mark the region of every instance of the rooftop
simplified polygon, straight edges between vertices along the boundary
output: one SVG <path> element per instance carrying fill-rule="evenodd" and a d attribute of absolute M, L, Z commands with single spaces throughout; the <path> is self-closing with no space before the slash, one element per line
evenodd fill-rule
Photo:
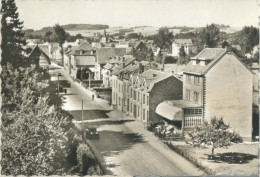
<path fill-rule="evenodd" d="M 97 59 L 97 62 L 100 64 L 105 64 L 111 57 L 118 56 L 124 56 L 126 53 L 126 48 L 115 48 L 111 47 L 113 48 L 98 48 L 97 51 L 96 55 Z"/>
<path fill-rule="evenodd" d="M 200 105 L 196 104 L 186 100 L 168 100 L 164 101 L 164 102 L 171 106 L 173 106 L 179 108 L 191 108 L 200 107 Z"/>
<path fill-rule="evenodd" d="M 186 44 L 191 45 L 192 44 L 192 40 L 190 39 L 175 39 L 174 42 L 181 45 L 188 45 Z"/>
<path fill-rule="evenodd" d="M 205 73 L 213 64 L 214 66 L 215 61 L 220 58 L 227 52 L 226 49 L 218 48 L 205 48 L 196 56 L 190 59 L 193 60 L 192 62 L 191 60 L 183 70 L 183 72 L 190 73 L 198 74 L 200 75 Z M 193 64 L 194 59 L 195 60 L 206 60 L 209 62 L 204 64 L 206 65 L 194 64 Z"/>
<path fill-rule="evenodd" d="M 150 69 L 146 71 L 145 70 L 142 74 L 138 74 L 140 75 L 138 76 L 140 80 L 140 82 L 145 81 L 146 85 L 146 87 L 149 87 L 149 91 L 153 86 L 154 84 L 171 76 L 173 76 L 172 74 L 166 73 L 161 71 Z"/>

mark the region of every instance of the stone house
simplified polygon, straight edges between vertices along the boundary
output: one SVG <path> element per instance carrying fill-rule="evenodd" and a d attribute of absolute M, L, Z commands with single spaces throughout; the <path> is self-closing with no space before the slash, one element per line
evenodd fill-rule
<path fill-rule="evenodd" d="M 181 122 L 181 129 L 191 128 L 202 123 L 203 120 L 209 120 L 213 117 L 223 118 L 224 122 L 230 124 L 231 128 L 237 132 L 246 139 L 252 139 L 252 92 L 253 84 L 252 86 L 253 76 L 251 70 L 247 68 L 245 64 L 233 53 L 229 52 L 225 49 L 219 48 L 204 48 L 197 56 L 193 57 L 183 71 L 183 99 L 177 100 L 164 101 L 156 108 L 156 112 L 164 118 L 176 123 Z"/>

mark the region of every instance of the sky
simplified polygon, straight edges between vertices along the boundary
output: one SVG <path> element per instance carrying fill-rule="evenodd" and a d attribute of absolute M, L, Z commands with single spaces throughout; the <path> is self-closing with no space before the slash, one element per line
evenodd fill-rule
<path fill-rule="evenodd" d="M 233 27 L 241 27 L 250 25 L 257 26 L 259 13 L 258 8 L 259 7 L 258 0 L 16 0 L 18 11 L 20 15 L 20 19 L 24 21 L 24 28 L 39 29 L 48 26 L 52 26 L 57 23 L 62 25 L 67 24 L 105 24 L 111 27 L 124 26 L 122 27 L 145 26 L 153 26 L 157 27 L 166 26 L 179 26 L 202 27 L 208 24 L 213 23 L 229 25 Z"/>

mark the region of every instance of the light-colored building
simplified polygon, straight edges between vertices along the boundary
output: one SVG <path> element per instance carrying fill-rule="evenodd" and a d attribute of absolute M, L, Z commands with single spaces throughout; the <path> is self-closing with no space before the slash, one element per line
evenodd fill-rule
<path fill-rule="evenodd" d="M 156 112 L 165 118 L 174 122 L 182 122 L 182 128 L 191 128 L 202 123 L 203 120 L 209 120 L 213 117 L 223 118 L 224 122 L 230 124 L 231 128 L 240 134 L 245 139 L 251 140 L 252 136 L 252 92 L 253 84 L 252 86 L 253 76 L 251 70 L 247 68 L 241 60 L 234 54 L 224 49 L 218 48 L 206 48 L 200 52 L 197 56 L 193 57 L 186 67 L 183 72 L 183 100 L 174 100 L 162 102 L 157 108 Z"/>
<path fill-rule="evenodd" d="M 191 39 L 175 39 L 172 44 L 172 56 L 177 57 L 179 57 L 179 52 L 181 47 L 184 46 L 184 49 L 186 54 L 190 54 L 192 49 L 193 44 Z"/>

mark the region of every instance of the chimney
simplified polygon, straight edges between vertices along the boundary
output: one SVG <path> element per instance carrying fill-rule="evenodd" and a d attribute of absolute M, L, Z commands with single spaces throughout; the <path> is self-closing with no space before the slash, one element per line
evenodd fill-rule
<path fill-rule="evenodd" d="M 125 62 L 121 63 L 123 64 L 123 69 L 125 66 Z"/>

